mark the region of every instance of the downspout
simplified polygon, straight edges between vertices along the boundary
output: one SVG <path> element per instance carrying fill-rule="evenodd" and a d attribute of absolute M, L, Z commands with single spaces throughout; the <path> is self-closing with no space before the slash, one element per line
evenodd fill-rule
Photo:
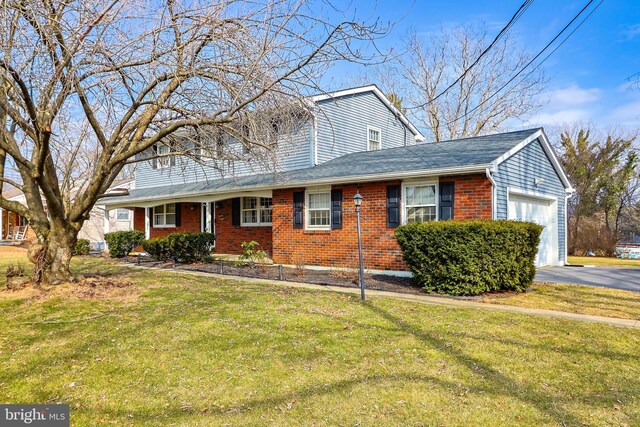
<path fill-rule="evenodd" d="M 564 260 L 563 264 L 568 266 L 568 235 L 569 231 L 568 226 L 568 199 L 574 194 L 575 190 L 572 188 L 565 190 L 564 211 Z"/>
<path fill-rule="evenodd" d="M 491 168 L 486 168 L 486 175 L 487 179 L 491 182 L 492 186 L 491 199 L 492 219 L 494 220 L 496 219 L 496 215 L 497 207 L 496 209 L 497 195 L 497 186 L 492 176 L 492 171 L 493 167 Z"/>

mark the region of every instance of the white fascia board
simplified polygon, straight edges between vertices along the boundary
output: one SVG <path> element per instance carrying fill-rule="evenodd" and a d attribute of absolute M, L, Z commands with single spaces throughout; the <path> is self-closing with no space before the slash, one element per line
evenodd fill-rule
<path fill-rule="evenodd" d="M 416 142 L 421 142 L 425 140 L 425 138 L 418 130 L 408 119 L 408 118 L 391 103 L 380 89 L 375 85 L 370 85 L 342 90 L 314 96 L 310 99 L 314 102 L 317 102 L 341 97 L 368 92 L 372 92 L 402 121 L 404 125 L 408 127 L 415 136 Z"/>
<path fill-rule="evenodd" d="M 563 183 L 566 193 L 572 193 L 575 191 L 572 186 L 557 157 L 554 150 L 553 150 L 545 133 L 541 128 L 527 138 L 512 148 L 494 161 L 494 167 L 496 167 L 503 162 L 521 150 L 535 140 L 540 140 L 542 148 L 550 160 L 553 167 Z"/>
<path fill-rule="evenodd" d="M 425 178 L 464 174 L 485 173 L 486 169 L 491 167 L 491 164 L 482 164 L 479 165 L 422 170 L 418 170 L 370 175 L 362 175 L 311 180 L 307 181 L 294 181 L 290 183 L 282 183 L 248 186 L 241 190 L 213 190 L 164 196 L 158 196 L 143 198 L 133 201 L 124 201 L 104 204 L 110 209 L 121 207 L 149 207 L 164 203 L 185 202 L 200 202 L 226 200 L 227 198 L 254 196 L 270 197 L 271 191 L 275 189 L 280 189 L 310 187 L 315 187 L 323 185 L 340 185 L 356 183 L 373 182 L 414 178 Z"/>

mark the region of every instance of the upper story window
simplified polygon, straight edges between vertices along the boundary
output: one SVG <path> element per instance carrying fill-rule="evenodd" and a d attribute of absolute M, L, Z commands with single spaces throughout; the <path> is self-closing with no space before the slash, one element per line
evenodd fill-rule
<path fill-rule="evenodd" d="M 167 145 L 160 143 L 155 145 L 155 154 L 157 157 L 154 162 L 154 166 L 158 169 L 167 168 L 172 166 L 174 161 L 172 156 L 170 156 L 171 148 Z"/>
<path fill-rule="evenodd" d="M 116 220 L 119 221 L 129 221 L 130 219 L 130 211 L 127 209 L 118 208 L 116 211 Z"/>
<path fill-rule="evenodd" d="M 368 129 L 368 151 L 373 151 L 381 149 L 381 129 L 369 126 L 368 125 L 367 131 Z"/>
<path fill-rule="evenodd" d="M 241 226 L 268 226 L 272 225 L 272 198 L 256 197 L 242 197 L 242 202 L 241 217 L 242 219 Z"/>
<path fill-rule="evenodd" d="M 172 204 L 160 205 L 153 208 L 153 227 L 176 227 L 176 203 L 170 203 Z"/>
<path fill-rule="evenodd" d="M 433 221 L 437 219 L 437 183 L 411 183 L 404 186 L 405 212 L 406 223 Z"/>
<path fill-rule="evenodd" d="M 307 228 L 314 229 L 330 229 L 331 223 L 331 193 L 329 188 L 325 190 L 310 190 L 306 192 L 306 220 Z"/>

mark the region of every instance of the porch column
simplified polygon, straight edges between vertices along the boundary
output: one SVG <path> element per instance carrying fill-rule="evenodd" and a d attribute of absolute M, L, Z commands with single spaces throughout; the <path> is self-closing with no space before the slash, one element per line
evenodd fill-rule
<path fill-rule="evenodd" d="M 4 213 L 4 209 L 0 208 L 0 240 L 4 239 L 3 217 Z"/>
<path fill-rule="evenodd" d="M 146 209 L 145 207 L 145 239 L 150 239 L 151 218 L 152 212 L 152 208 L 147 207 Z"/>
<path fill-rule="evenodd" d="M 110 212 L 108 208 L 106 206 L 104 209 L 104 215 L 103 224 L 104 234 L 106 234 L 110 232 L 110 227 L 109 212 Z"/>
<path fill-rule="evenodd" d="M 208 202 L 204 205 L 206 206 L 205 227 L 205 231 L 208 232 L 212 233 L 213 232 L 212 227 L 212 206 L 213 202 Z"/>

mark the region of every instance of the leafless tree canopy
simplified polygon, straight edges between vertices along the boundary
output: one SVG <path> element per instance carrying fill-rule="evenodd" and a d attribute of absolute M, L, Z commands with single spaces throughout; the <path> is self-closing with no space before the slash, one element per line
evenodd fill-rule
<path fill-rule="evenodd" d="M 360 51 L 388 30 L 377 23 L 358 22 L 350 17 L 337 21 L 324 17 L 323 7 L 336 16 L 336 9 L 326 2 L 314 4 L 304 0 L 228 1 L 141 1 L 3 0 L 0 15 L 0 179 L 24 191 L 29 209 L 0 197 L 0 207 L 18 212 L 29 220 L 47 252 L 47 269 L 68 271 L 68 248 L 74 244 L 77 233 L 93 206 L 125 166 L 160 141 L 179 141 L 204 129 L 211 134 L 229 135 L 246 145 L 266 147 L 268 140 L 260 137 L 265 115 L 258 112 L 282 110 L 282 106 L 303 105 L 301 94 L 315 85 L 316 78 L 335 60 L 367 61 Z M 78 197 L 64 197 L 64 191 L 73 187 Z M 19 177 L 13 180 L 8 169 L 15 168 Z M 185 145 L 185 152 L 194 146 Z"/>
<path fill-rule="evenodd" d="M 491 42 L 485 29 L 478 30 L 470 26 L 458 26 L 451 29 L 443 29 L 438 33 L 427 38 L 417 33 L 410 34 L 406 42 L 406 53 L 399 55 L 396 66 L 386 66 L 378 69 L 379 78 L 401 98 L 404 107 L 431 132 L 432 139 L 437 141 L 474 136 L 495 132 L 502 129 L 510 119 L 524 119 L 531 115 L 541 106 L 537 97 L 544 87 L 545 80 L 540 72 L 525 72 L 511 83 L 507 83 L 530 59 L 527 53 L 508 35 L 501 39 L 475 66 L 465 73 Z M 443 91 L 463 75 L 453 87 L 441 95 Z"/>

